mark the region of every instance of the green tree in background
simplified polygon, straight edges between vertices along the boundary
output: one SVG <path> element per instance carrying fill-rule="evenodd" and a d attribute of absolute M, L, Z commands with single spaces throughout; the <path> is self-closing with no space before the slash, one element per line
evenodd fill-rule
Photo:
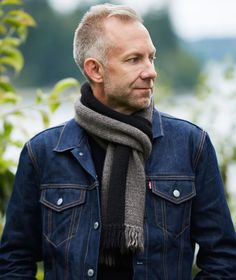
<path fill-rule="evenodd" d="M 28 28 L 36 25 L 35 21 L 30 14 L 25 12 L 22 8 L 23 2 L 20 0 L 2 0 L 0 3 L 0 216 L 4 212 L 7 201 L 12 189 L 14 174 L 14 170 L 17 164 L 17 157 L 9 158 L 8 150 L 12 148 L 22 148 L 23 142 L 16 134 L 19 133 L 19 128 L 26 139 L 25 128 L 20 126 L 28 116 L 28 110 L 37 110 L 45 126 L 49 125 L 49 115 L 57 110 L 61 103 L 61 93 L 70 88 L 74 87 L 78 87 L 78 81 L 72 78 L 63 79 L 57 83 L 49 94 L 39 92 L 36 96 L 35 103 L 27 107 L 23 106 L 18 93 L 12 83 L 12 77 L 14 73 L 18 74 L 23 69 L 24 63 L 24 58 L 19 48 L 25 42 L 28 32 Z M 40 107 L 43 103 L 45 107 Z"/>
<path fill-rule="evenodd" d="M 10 105 L 15 104 L 19 101 L 19 97 L 17 96 L 15 88 L 11 84 L 10 80 L 11 68 L 18 74 L 21 70 L 24 63 L 24 59 L 18 47 L 24 42 L 27 35 L 27 30 L 29 26 L 35 26 L 35 22 L 31 16 L 22 10 L 16 9 L 14 5 L 20 5 L 23 3 L 19 0 L 4 0 L 0 2 L 0 78 L 0 109 L 1 107 L 0 116 L 1 116 L 0 123 L 1 127 L 0 128 L 0 212 L 4 209 L 6 200 L 10 193 L 14 175 L 11 169 L 11 167 L 16 163 L 6 157 L 5 154 L 8 145 L 17 146 L 21 146 L 20 142 L 12 138 L 13 130 L 13 125 L 10 120 L 10 117 L 15 116 L 21 116 L 21 112 L 17 110 L 12 112 L 9 114 L 5 112 L 3 105 Z M 13 6 L 10 10 L 9 6 Z"/>

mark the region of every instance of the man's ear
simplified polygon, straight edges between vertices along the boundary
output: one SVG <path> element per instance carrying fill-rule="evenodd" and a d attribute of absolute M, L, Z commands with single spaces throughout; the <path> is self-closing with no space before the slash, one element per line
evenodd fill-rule
<path fill-rule="evenodd" d="M 93 58 L 87 58 L 84 63 L 84 71 L 87 76 L 94 82 L 99 83 L 103 82 L 103 67 L 101 63 L 97 60 Z"/>

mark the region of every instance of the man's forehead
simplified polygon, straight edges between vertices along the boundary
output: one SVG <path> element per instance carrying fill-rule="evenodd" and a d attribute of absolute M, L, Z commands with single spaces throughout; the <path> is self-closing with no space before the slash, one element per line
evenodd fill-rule
<path fill-rule="evenodd" d="M 106 35 L 110 39 L 113 41 L 117 41 L 121 43 L 125 40 L 131 41 L 134 40 L 139 39 L 141 35 L 143 39 L 151 40 L 150 35 L 148 31 L 144 25 L 139 21 L 134 19 L 124 20 L 121 19 L 115 16 L 111 16 L 111 17 L 106 18 L 104 22 L 104 31 Z"/>

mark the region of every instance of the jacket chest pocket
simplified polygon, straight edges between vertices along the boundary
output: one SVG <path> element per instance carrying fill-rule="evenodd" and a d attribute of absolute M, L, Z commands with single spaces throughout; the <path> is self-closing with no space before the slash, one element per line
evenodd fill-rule
<path fill-rule="evenodd" d="M 154 181 L 149 181 L 150 186 L 152 191 L 152 198 L 154 210 L 155 220 L 156 225 L 161 228 L 164 232 L 172 235 L 176 238 L 184 232 L 186 228 L 190 227 L 191 214 L 192 198 L 196 195 L 194 183 L 193 181 L 175 180 L 156 180 Z"/>
<path fill-rule="evenodd" d="M 41 193 L 40 201 L 42 205 L 43 225 L 43 234 L 46 239 L 56 247 L 60 245 L 65 241 L 73 237 L 77 231 L 79 224 L 82 207 L 85 201 L 86 190 L 82 189 L 70 188 L 67 187 L 63 188 L 63 186 L 57 188 L 53 187 L 49 187 L 42 190 Z"/>

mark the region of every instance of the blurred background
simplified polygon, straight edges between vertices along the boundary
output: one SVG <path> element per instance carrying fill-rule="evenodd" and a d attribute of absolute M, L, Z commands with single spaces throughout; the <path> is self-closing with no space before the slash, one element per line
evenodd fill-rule
<path fill-rule="evenodd" d="M 157 60 L 155 66 L 159 75 L 155 86 L 155 104 L 161 110 L 181 118 L 186 118 L 207 130 L 216 149 L 232 212 L 236 223 L 236 183 L 236 35 L 236 0 L 217 1 L 213 0 L 148 0 L 142 1 L 130 0 L 106 1 L 117 4 L 128 4 L 140 13 L 157 49 Z M 64 84 L 54 87 L 61 79 L 71 77 L 65 81 L 73 86 L 85 80 L 73 60 L 72 47 L 74 32 L 84 12 L 93 4 L 101 3 L 104 1 L 80 0 L 14 0 L 22 4 L 16 9 L 21 9 L 31 15 L 37 24 L 28 30 L 24 42 L 18 47 L 24 58 L 24 65 L 16 74 L 11 72 L 7 75 L 15 89 L 14 93 L 21 98 L 21 102 L 0 102 L 1 109 L 4 113 L 1 117 L 1 135 L 4 148 L 0 149 L 0 175 L 3 179 L 0 185 L 0 199 L 5 207 L 16 166 L 20 149 L 25 141 L 45 127 L 63 122 L 74 115 L 73 98 L 66 98 L 62 95 L 46 110 L 46 105 L 41 103 L 58 97 L 60 91 L 68 87 Z M 79 95 L 79 88 L 74 87 L 75 96 Z M 12 118 L 11 110 L 18 113 Z M 0 30 L 0 34 L 3 38 L 6 34 Z M 10 173 L 10 177 L 6 176 L 6 170 Z M 2 3 L 11 1 L 2 0 Z"/>
<path fill-rule="evenodd" d="M 144 24 L 150 32 L 153 42 L 157 49 L 157 58 L 155 66 L 159 75 L 156 82 L 154 95 L 156 107 L 160 110 L 181 118 L 185 118 L 204 128 L 209 134 L 216 150 L 228 200 L 235 226 L 236 226 L 236 47 L 236 0 L 217 1 L 213 0 L 148 0 L 142 1 L 132 0 L 106 1 L 107 3 L 128 4 L 139 12 L 144 20 Z M 93 4 L 103 3 L 101 1 L 79 0 L 0 0 L 0 7 L 0 235 L 4 222 L 4 215 L 12 187 L 20 152 L 25 141 L 46 127 L 58 124 L 74 116 L 73 102 L 79 95 L 79 86 L 85 80 L 73 60 L 72 47 L 74 32 L 84 12 Z M 38 279 L 42 278 L 43 272 L 39 270 L 40 275 Z"/>

